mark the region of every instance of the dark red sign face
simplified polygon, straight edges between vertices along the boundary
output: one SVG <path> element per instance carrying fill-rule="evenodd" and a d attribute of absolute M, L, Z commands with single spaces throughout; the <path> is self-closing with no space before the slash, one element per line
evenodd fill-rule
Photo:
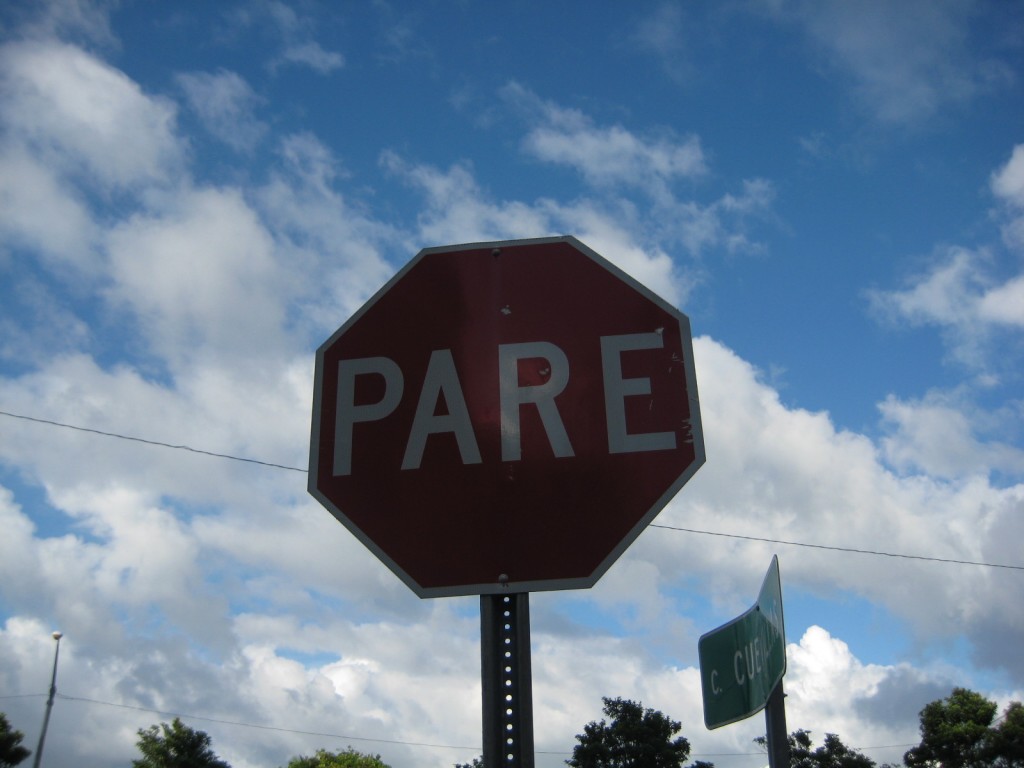
<path fill-rule="evenodd" d="M 590 587 L 705 461 L 688 319 L 572 237 L 452 246 L 423 250 L 317 351 L 308 490 L 421 597 Z"/>

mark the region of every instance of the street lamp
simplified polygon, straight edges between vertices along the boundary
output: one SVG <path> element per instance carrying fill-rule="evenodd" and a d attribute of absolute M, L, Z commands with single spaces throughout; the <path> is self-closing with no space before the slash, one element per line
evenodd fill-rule
<path fill-rule="evenodd" d="M 45 714 L 37 748 L 34 759 L 33 768 L 39 768 L 43 751 L 44 743 L 51 712 L 53 705 L 56 692 L 56 679 L 59 650 L 60 641 L 63 635 L 60 631 L 53 631 L 52 636 L 56 642 L 56 646 L 49 695 L 46 704 Z"/>

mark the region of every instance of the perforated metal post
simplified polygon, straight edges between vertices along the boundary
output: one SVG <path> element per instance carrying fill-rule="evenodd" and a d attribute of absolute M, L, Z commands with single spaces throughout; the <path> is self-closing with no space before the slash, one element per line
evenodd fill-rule
<path fill-rule="evenodd" d="M 785 696 L 782 683 L 781 679 L 770 695 L 765 709 L 767 742 L 769 757 L 769 768 L 788 768 L 790 761 L 785 706 Z"/>
<path fill-rule="evenodd" d="M 529 593 L 516 593 L 508 595 L 481 595 L 481 646 L 483 713 L 483 763 L 488 768 L 535 768 L 532 699 L 532 676 L 530 650 Z"/>

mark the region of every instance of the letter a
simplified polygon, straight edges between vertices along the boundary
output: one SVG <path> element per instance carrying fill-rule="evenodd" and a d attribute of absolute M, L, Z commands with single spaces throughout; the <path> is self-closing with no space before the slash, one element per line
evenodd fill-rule
<path fill-rule="evenodd" d="M 481 464 L 481 456 L 473 430 L 468 409 L 455 366 L 451 349 L 436 350 L 431 354 L 401 468 L 405 470 L 420 468 L 427 438 L 431 434 L 452 432 L 455 436 L 463 464 Z M 437 402 L 442 394 L 449 413 L 439 415 L 435 413 Z"/>

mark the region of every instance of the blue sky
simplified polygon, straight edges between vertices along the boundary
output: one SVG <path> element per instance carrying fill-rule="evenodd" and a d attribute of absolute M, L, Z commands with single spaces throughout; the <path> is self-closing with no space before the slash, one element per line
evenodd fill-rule
<path fill-rule="evenodd" d="M 419 600 L 305 491 L 314 349 L 424 246 L 572 234 L 685 312 L 692 324 L 708 462 L 591 591 L 536 594 L 531 601 L 538 766 L 561 765 L 585 723 L 600 716 L 601 696 L 637 698 L 681 721 L 695 756 L 728 768 L 764 765 L 751 740 L 764 732 L 761 716 L 711 732 L 703 729 L 696 639 L 750 607 L 773 554 L 778 553 L 787 610 L 789 726 L 834 733 L 884 763 L 916 743 L 919 708 L 962 685 L 1005 703 L 1024 698 L 1024 559 L 1024 344 L 1024 11 L 1007 2 L 668 2 L 559 4 L 242 2 L 157 4 L 56 1 L 5 4 L 0 17 L 0 567 L 0 708 L 35 745 L 52 661 L 52 629 L 65 633 L 46 761 L 98 767 L 130 761 L 137 730 L 181 712 L 235 768 L 278 765 L 321 747 L 380 752 L 393 767 L 450 765 L 479 755 L 479 618 L 474 598 Z M 275 464 L 253 464 L 56 426 L 45 421 Z M 925 560 L 848 552 L 843 548 L 933 558 Z"/>

